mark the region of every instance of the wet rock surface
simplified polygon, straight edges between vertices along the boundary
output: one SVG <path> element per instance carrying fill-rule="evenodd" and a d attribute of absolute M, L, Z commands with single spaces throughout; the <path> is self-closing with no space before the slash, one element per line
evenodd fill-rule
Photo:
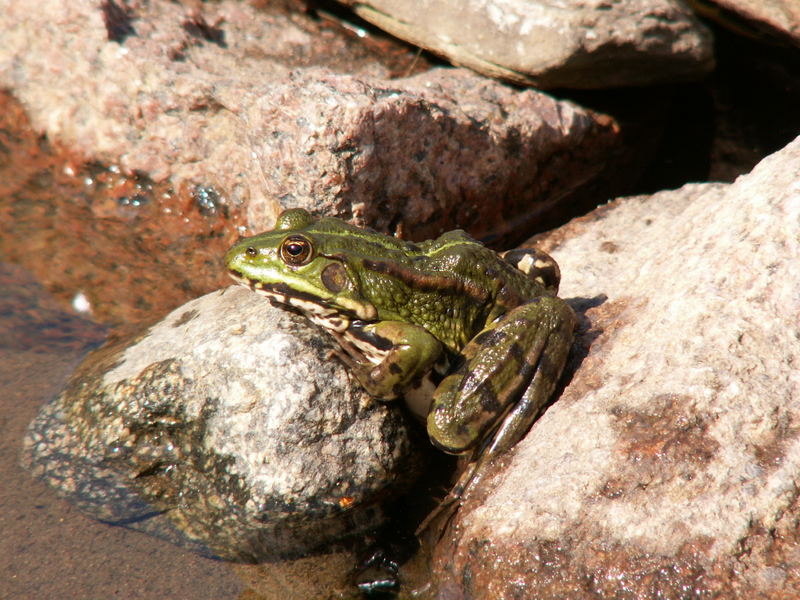
<path fill-rule="evenodd" d="M 574 0 L 556 3 L 521 0 L 498 2 L 479 0 L 467 2 L 436 0 L 398 2 L 386 0 L 346 1 L 360 16 L 399 37 L 444 56 L 456 64 L 466 66 L 486 75 L 542 88 L 561 88 L 590 89 L 650 84 L 698 79 L 713 69 L 712 39 L 709 32 L 683 3 L 666 0 L 627 0 L 610 3 L 593 0 Z"/>
<path fill-rule="evenodd" d="M 219 258 L 237 236 L 235 226 L 239 221 L 236 211 L 213 200 L 213 190 L 197 188 L 174 191 L 164 184 L 156 185 L 145 174 L 122 173 L 118 165 L 102 165 L 91 162 L 33 130 L 22 106 L 7 93 L 0 92 L 0 257 L 26 267 L 65 306 L 73 306 L 86 316 L 106 324 L 119 325 L 151 320 L 190 300 L 230 282 L 218 266 Z M 35 312 L 35 304 L 27 308 Z"/>
<path fill-rule="evenodd" d="M 583 316 L 569 382 L 559 400 L 539 420 L 495 479 L 458 513 L 446 542 L 436 548 L 434 562 L 442 598 L 563 597 L 684 597 L 684 593 L 730 597 L 783 597 L 800 589 L 796 573 L 797 472 L 800 467 L 800 446 L 795 425 L 800 407 L 800 381 L 796 367 L 800 350 L 800 270 L 800 137 L 732 184 L 696 184 L 652 196 L 621 199 L 553 233 L 546 243 L 564 272 L 561 292 Z"/>
<path fill-rule="evenodd" d="M 329 354 L 331 347 L 326 337 L 302 318 L 271 307 L 265 300 L 242 288 L 231 288 L 189 302 L 135 340 L 118 341 L 92 354 L 76 372 L 63 394 L 44 408 L 32 425 L 25 443 L 25 462 L 28 468 L 95 518 L 154 534 L 199 552 L 236 560 L 268 560 L 296 556 L 326 547 L 331 542 L 363 534 L 383 522 L 382 502 L 405 489 L 419 471 L 419 455 L 402 410 L 371 400 Z"/>

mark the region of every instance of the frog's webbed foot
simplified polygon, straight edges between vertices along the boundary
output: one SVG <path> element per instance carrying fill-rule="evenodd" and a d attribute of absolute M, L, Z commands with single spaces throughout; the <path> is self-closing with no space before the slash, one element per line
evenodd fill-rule
<path fill-rule="evenodd" d="M 380 366 L 387 352 L 384 347 L 388 345 L 381 339 L 374 335 L 367 339 L 363 334 L 357 336 L 351 331 L 344 333 L 332 331 L 333 335 L 338 343 L 338 347 L 331 349 L 329 356 L 337 358 L 372 396 L 380 399 L 389 400 L 394 396 L 387 396 L 385 387 L 382 383 Z M 362 331 L 359 325 L 359 329 L 353 328 L 353 331 Z"/>
<path fill-rule="evenodd" d="M 347 338 L 340 333 L 336 332 L 331 332 L 338 342 L 338 346 L 331 349 L 328 356 L 330 358 L 334 357 L 341 361 L 345 366 L 351 369 L 355 369 L 366 366 L 370 364 L 366 359 L 363 353 L 358 350 Z"/>
<path fill-rule="evenodd" d="M 335 348 L 330 350 L 329 357 L 338 359 L 347 368 L 349 372 L 367 392 L 371 396 L 384 400 L 390 400 L 392 397 L 387 396 L 383 387 L 379 384 L 380 380 L 375 374 L 375 365 L 369 361 L 351 344 L 341 336 L 337 334 L 340 348 Z"/>
<path fill-rule="evenodd" d="M 417 528 L 414 534 L 422 541 L 428 535 L 430 536 L 429 543 L 434 544 L 443 538 L 444 534 L 453 518 L 461 505 L 461 498 L 454 497 L 451 493 L 446 497 L 431 511 Z"/>

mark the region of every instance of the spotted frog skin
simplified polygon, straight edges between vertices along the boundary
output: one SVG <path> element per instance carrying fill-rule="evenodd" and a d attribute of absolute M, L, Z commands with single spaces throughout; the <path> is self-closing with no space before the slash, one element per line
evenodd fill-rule
<path fill-rule="evenodd" d="M 459 230 L 448 232 L 434 240 L 412 243 L 347 224 L 339 219 L 313 217 L 303 209 L 289 209 L 279 216 L 274 230 L 240 240 L 226 253 L 225 262 L 231 277 L 283 307 L 292 307 L 333 334 L 343 350 L 339 355 L 369 394 L 384 401 L 404 396 L 415 412 L 426 419 L 430 441 L 443 451 L 456 454 L 472 452 L 471 461 L 453 493 L 460 495 L 483 471 L 492 458 L 506 451 L 521 439 L 554 392 L 571 347 L 575 316 L 569 306 L 556 296 L 560 275 L 556 263 L 543 252 L 527 249 L 511 251 L 502 257 Z"/>

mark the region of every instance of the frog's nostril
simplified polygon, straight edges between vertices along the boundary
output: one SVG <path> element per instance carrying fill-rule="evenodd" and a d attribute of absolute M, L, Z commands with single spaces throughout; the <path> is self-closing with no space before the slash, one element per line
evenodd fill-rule
<path fill-rule="evenodd" d="M 245 253 L 250 257 L 256 257 L 258 253 L 255 247 L 250 246 L 246 248 Z"/>

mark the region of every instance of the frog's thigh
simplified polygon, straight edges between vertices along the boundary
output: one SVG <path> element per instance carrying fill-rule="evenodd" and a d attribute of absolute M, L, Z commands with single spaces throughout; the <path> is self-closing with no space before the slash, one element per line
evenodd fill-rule
<path fill-rule="evenodd" d="M 413 382 L 431 369 L 442 353 L 442 344 L 423 328 L 412 324 L 396 321 L 383 321 L 366 326 L 365 331 L 375 339 L 382 340 L 388 349 L 379 364 L 367 369 L 359 379 L 369 393 L 377 397 L 387 399 L 397 398 Z"/>
<path fill-rule="evenodd" d="M 432 443 L 446 452 L 459 453 L 472 449 L 495 425 L 499 427 L 485 453 L 498 454 L 513 446 L 525 433 L 553 393 L 564 366 L 571 345 L 575 319 L 574 313 L 564 301 L 555 297 L 541 297 L 513 310 L 476 336 L 464 349 L 465 362 L 457 372 L 447 377 L 436 390 L 427 424 Z"/>

